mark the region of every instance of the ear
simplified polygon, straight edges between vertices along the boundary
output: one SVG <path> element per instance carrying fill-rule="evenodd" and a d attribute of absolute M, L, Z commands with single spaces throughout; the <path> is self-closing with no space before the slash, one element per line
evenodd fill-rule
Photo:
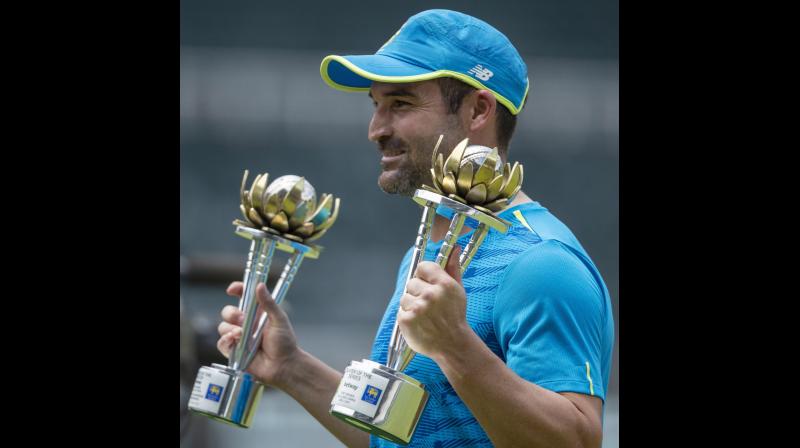
<path fill-rule="evenodd" d="M 497 105 L 496 99 L 492 93 L 487 90 L 477 90 L 471 97 L 471 115 L 469 118 L 469 130 L 474 132 L 484 130 L 487 126 L 492 124 L 494 119 Z"/>

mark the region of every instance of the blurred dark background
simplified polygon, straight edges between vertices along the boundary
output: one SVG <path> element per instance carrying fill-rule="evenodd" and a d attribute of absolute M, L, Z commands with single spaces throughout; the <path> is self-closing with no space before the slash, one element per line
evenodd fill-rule
<path fill-rule="evenodd" d="M 228 282 L 241 279 L 248 242 L 234 235 L 231 221 L 238 216 L 238 192 L 244 168 L 253 173 L 269 172 L 271 180 L 286 173 L 305 176 L 320 193 L 331 192 L 342 198 L 342 213 L 332 230 L 319 242 L 326 248 L 320 259 L 305 261 L 285 302 L 303 347 L 341 371 L 350 360 L 366 357 L 395 280 L 397 266 L 405 250 L 412 244 L 420 212 L 410 199 L 383 194 L 377 187 L 379 153 L 366 137 L 372 106 L 366 93 L 345 93 L 330 89 L 320 80 L 319 64 L 326 54 L 372 54 L 413 14 L 431 8 L 454 9 L 479 17 L 508 35 L 526 61 L 531 82 L 528 104 L 520 116 L 509 157 L 525 165 L 524 191 L 554 213 L 573 230 L 597 264 L 611 292 L 617 326 L 619 322 L 619 151 L 618 1 L 553 0 L 472 2 L 387 2 L 323 1 L 290 2 L 181 0 L 180 21 L 180 166 L 181 222 L 182 382 L 192 382 L 198 365 L 222 361 L 214 347 L 220 308 L 233 301 L 223 293 Z M 181 415 L 182 446 L 253 446 L 273 440 L 276 446 L 340 446 L 283 394 L 268 391 L 261 404 L 263 414 L 248 431 Z M 604 447 L 616 446 L 618 439 L 618 355 L 619 330 L 606 411 Z M 273 268 L 281 268 L 284 258 L 276 258 Z"/>

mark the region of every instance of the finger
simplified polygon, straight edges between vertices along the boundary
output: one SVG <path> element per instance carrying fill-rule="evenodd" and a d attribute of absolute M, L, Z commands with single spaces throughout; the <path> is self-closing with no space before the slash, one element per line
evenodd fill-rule
<path fill-rule="evenodd" d="M 222 309 L 221 314 L 222 317 L 225 322 L 232 323 L 237 325 L 241 325 L 244 319 L 244 315 L 242 311 L 238 309 L 238 307 L 231 305 L 227 305 Z"/>
<path fill-rule="evenodd" d="M 424 261 L 419 264 L 415 273 L 415 277 L 429 284 L 438 284 L 445 280 L 449 277 L 444 270 L 436 263 L 428 261 Z"/>
<path fill-rule="evenodd" d="M 397 324 L 401 327 L 401 329 L 409 324 L 414 320 L 416 316 L 416 312 L 413 310 L 404 310 L 400 308 L 396 317 Z"/>
<path fill-rule="evenodd" d="M 445 268 L 446 273 L 460 284 L 462 283 L 462 278 L 461 269 L 458 261 L 462 250 L 460 246 L 456 245 L 452 251 L 448 260 L 448 262 Z"/>
<path fill-rule="evenodd" d="M 239 338 L 240 332 L 231 331 L 220 338 L 217 343 L 217 348 L 220 353 L 227 358 L 229 358 L 234 345 Z"/>
<path fill-rule="evenodd" d="M 420 278 L 414 277 L 407 282 L 405 292 L 413 295 L 418 296 L 424 289 L 429 284 Z"/>
<path fill-rule="evenodd" d="M 241 331 L 241 327 L 225 322 L 221 322 L 218 326 L 217 330 L 220 336 L 224 336 L 232 331 Z"/>
<path fill-rule="evenodd" d="M 243 294 L 243 282 L 239 281 L 235 281 L 230 284 L 226 290 L 226 293 L 231 296 L 238 298 Z"/>
<path fill-rule="evenodd" d="M 401 296 L 399 306 L 399 310 L 406 311 L 411 311 L 415 305 L 416 297 L 410 294 L 406 293 Z"/>
<path fill-rule="evenodd" d="M 270 325 L 280 327 L 286 327 L 290 325 L 288 317 L 283 310 L 273 299 L 269 292 L 268 292 L 264 283 L 261 283 L 257 285 L 256 294 L 259 303 L 267 313 L 270 321 L 272 321 Z"/>

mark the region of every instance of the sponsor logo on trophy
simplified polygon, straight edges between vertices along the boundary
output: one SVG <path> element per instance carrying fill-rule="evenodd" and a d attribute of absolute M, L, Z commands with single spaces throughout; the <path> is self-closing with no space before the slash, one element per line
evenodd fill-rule
<path fill-rule="evenodd" d="M 436 263 L 444 267 L 466 223 L 475 230 L 459 257 L 459 268 L 464 272 L 491 228 L 505 234 L 511 224 L 495 215 L 507 206 L 521 188 L 524 168 L 518 163 L 502 164 L 497 149 L 478 145 L 469 145 L 468 139 L 462 140 L 445 159 L 438 149 L 444 136 L 440 136 L 432 154 L 432 187 L 424 185 L 414 193 L 413 200 L 423 207 L 422 216 L 414 246 L 406 283 L 414 276 L 416 268 L 423 257 L 437 210 L 452 213 L 450 225 L 435 259 Z M 395 443 L 406 444 L 410 442 L 428 399 L 428 393 L 420 382 L 402 372 L 416 355 L 407 344 L 396 321 L 389 344 L 387 366 L 369 360 L 353 361 L 347 368 L 331 404 L 330 413 L 354 426 Z"/>
<path fill-rule="evenodd" d="M 248 174 L 246 169 L 240 191 L 241 201 L 240 208 L 245 220 L 234 220 L 236 234 L 251 241 L 244 277 L 243 293 L 238 306 L 244 316 L 242 337 L 232 349 L 227 366 L 219 364 L 200 367 L 188 405 L 191 411 L 226 423 L 245 428 L 250 426 L 263 391 L 263 385 L 246 371 L 259 348 L 263 331 L 268 317 L 266 312 L 258 313 L 258 305 L 255 293 L 257 284 L 266 282 L 275 249 L 288 253 L 289 257 L 272 292 L 273 298 L 279 305 L 285 297 L 303 259 L 317 259 L 323 248 L 311 243 L 326 233 L 338 216 L 341 201 L 329 194 L 324 194 L 318 204 L 315 189 L 304 178 L 292 175 L 281 176 L 268 185 L 268 174 L 257 175 L 249 191 L 245 190 Z"/>

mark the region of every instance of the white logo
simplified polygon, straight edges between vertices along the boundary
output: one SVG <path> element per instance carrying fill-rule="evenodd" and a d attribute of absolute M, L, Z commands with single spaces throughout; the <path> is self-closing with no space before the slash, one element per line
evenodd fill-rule
<path fill-rule="evenodd" d="M 478 78 L 484 81 L 488 81 L 493 75 L 493 72 L 487 68 L 481 67 L 483 65 L 479 64 L 474 67 L 467 72 L 472 73 Z"/>

